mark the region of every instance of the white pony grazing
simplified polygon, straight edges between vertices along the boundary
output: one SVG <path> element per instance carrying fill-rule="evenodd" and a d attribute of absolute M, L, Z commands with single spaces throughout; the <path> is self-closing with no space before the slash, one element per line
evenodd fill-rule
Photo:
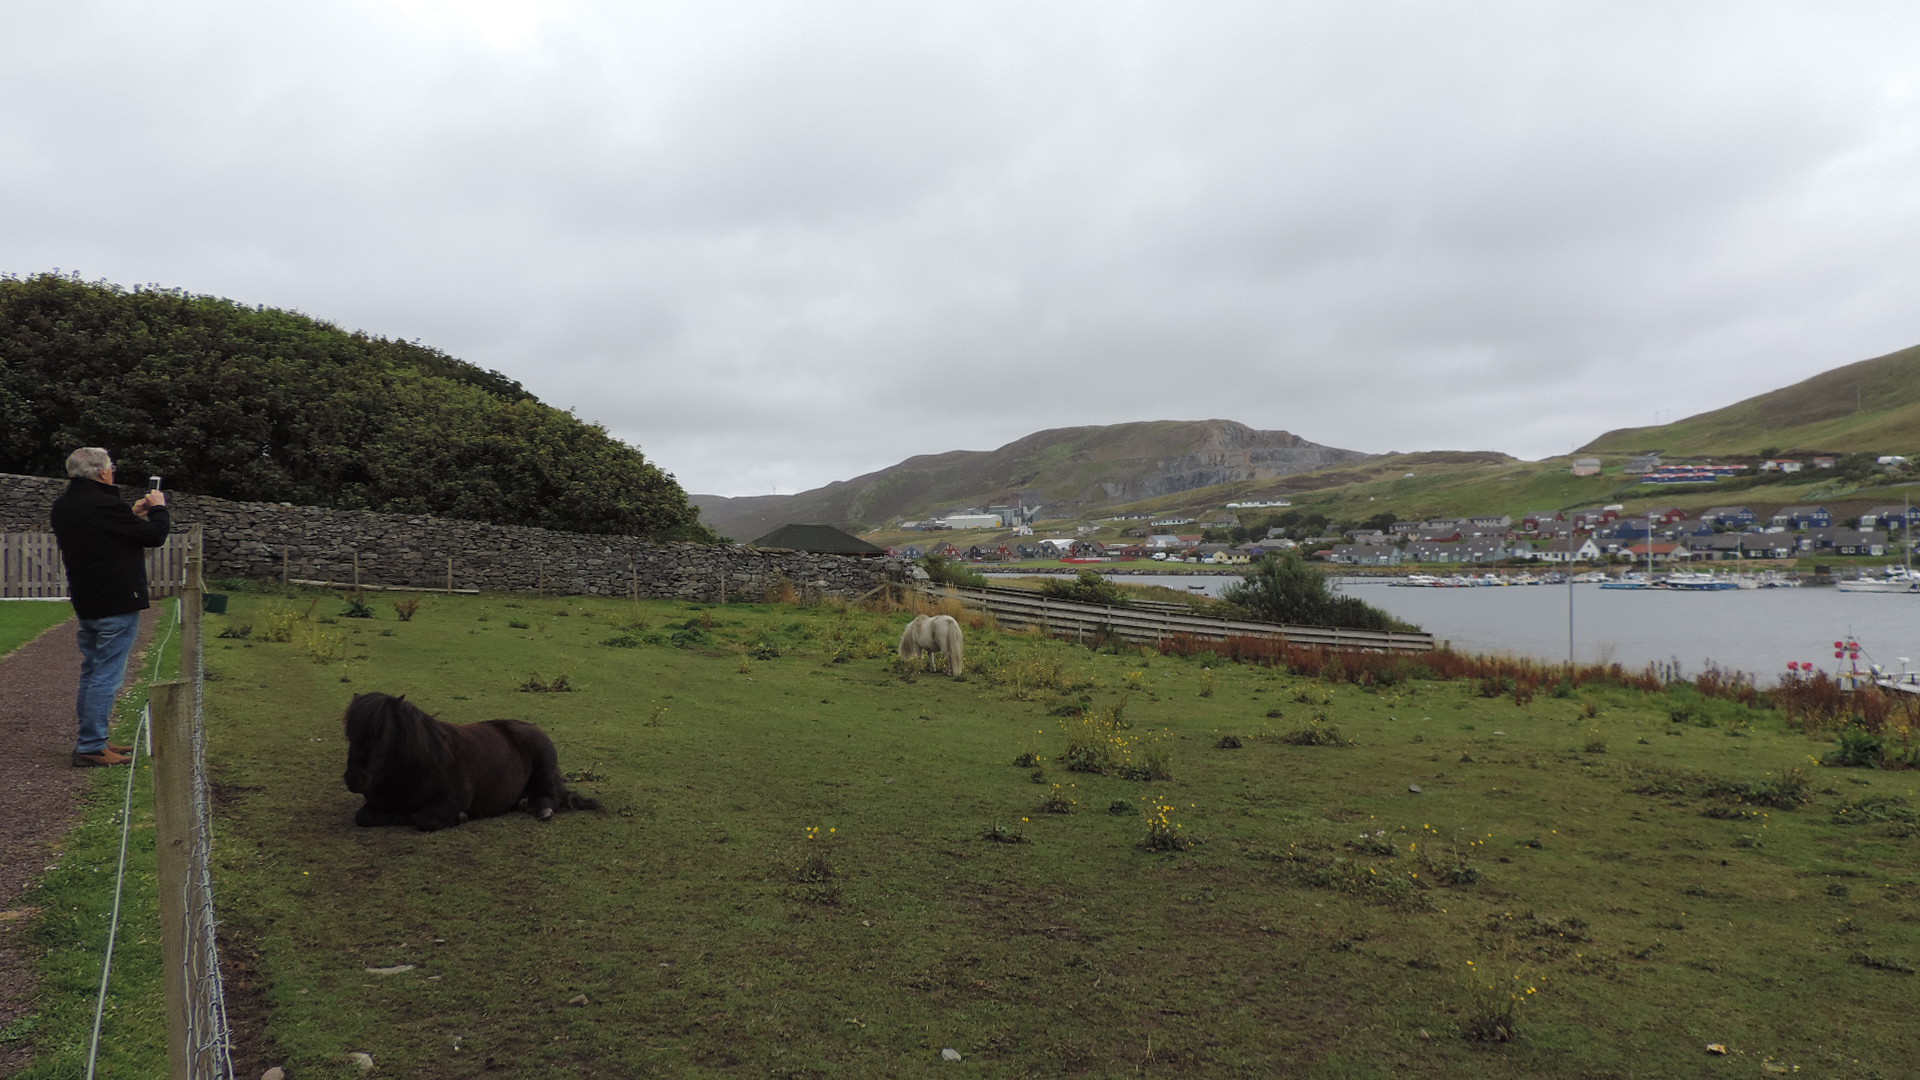
<path fill-rule="evenodd" d="M 927 616 L 923 614 L 915 617 L 904 630 L 897 652 L 902 660 L 911 660 L 925 652 L 928 672 L 935 671 L 934 653 L 945 655 L 947 675 L 954 676 L 961 674 L 963 663 L 963 632 L 959 623 L 950 615 Z"/>

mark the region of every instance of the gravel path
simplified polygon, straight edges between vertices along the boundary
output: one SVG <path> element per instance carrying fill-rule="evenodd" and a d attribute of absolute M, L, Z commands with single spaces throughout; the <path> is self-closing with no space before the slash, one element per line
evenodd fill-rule
<path fill-rule="evenodd" d="M 48 867 L 59 839 L 78 821 L 80 796 L 96 770 L 72 768 L 69 761 L 75 737 L 73 705 L 81 665 L 71 619 L 0 659 L 0 1031 L 31 1009 L 35 995 L 33 954 L 20 938 L 35 912 L 21 907 L 23 895 Z M 0 1044 L 0 1076 L 12 1075 L 30 1062 L 28 1048 L 18 1044 Z M 158 618 L 151 609 L 142 623 L 140 639 L 128 664 L 129 677 L 136 676 Z M 129 738 L 123 724 L 115 741 Z"/>

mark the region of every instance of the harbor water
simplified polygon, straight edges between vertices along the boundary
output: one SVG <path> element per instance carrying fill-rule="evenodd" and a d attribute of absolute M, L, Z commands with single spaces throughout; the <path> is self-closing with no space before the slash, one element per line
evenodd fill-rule
<path fill-rule="evenodd" d="M 1870 659 L 1890 672 L 1920 667 L 1920 595 L 1878 593 L 1844 593 L 1830 587 L 1742 589 L 1718 591 L 1608 590 L 1591 583 L 1460 588 L 1393 587 L 1390 578 L 1341 578 L 1338 590 L 1418 626 L 1459 651 L 1582 664 L 1675 665 L 1685 677 L 1711 666 L 1748 673 L 1762 686 L 1773 684 L 1793 661 L 1835 671 L 1834 642 L 1851 637 L 1861 645 L 1863 665 Z M 1241 578 L 1231 575 L 1128 575 L 1114 580 L 1131 584 L 1152 584 L 1215 595 Z"/>

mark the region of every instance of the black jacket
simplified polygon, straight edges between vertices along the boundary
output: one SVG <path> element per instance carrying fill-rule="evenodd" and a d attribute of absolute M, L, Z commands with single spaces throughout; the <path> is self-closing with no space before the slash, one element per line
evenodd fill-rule
<path fill-rule="evenodd" d="M 51 509 L 51 523 L 66 566 L 72 605 L 78 618 L 91 619 L 136 612 L 149 607 L 144 549 L 163 546 L 169 534 L 169 516 L 165 506 L 151 508 L 144 522 L 121 497 L 116 486 L 85 478 L 73 478 Z"/>

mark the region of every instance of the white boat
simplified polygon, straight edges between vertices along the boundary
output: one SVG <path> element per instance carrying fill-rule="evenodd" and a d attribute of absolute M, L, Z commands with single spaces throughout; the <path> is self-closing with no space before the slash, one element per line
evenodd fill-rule
<path fill-rule="evenodd" d="M 1911 517 L 1911 503 L 1909 498 L 1904 519 L 1906 536 L 1904 546 L 1905 559 L 1903 565 L 1886 567 L 1881 578 L 1861 577 L 1836 582 L 1836 588 L 1842 592 L 1864 592 L 1920 594 L 1920 574 L 1916 574 L 1911 564 L 1912 542 Z"/>
<path fill-rule="evenodd" d="M 1719 591 L 1736 589 L 1740 586 L 1736 581 L 1704 571 L 1673 571 L 1665 578 L 1665 587 L 1689 591 Z"/>
<path fill-rule="evenodd" d="M 1856 579 L 1837 582 L 1836 589 L 1841 592 L 1854 593 L 1893 593 L 1920 594 L 1920 582 L 1897 579 Z"/>
<path fill-rule="evenodd" d="M 1889 567 L 1884 575 L 1878 578 L 1864 577 L 1838 581 L 1835 586 L 1839 591 L 1848 592 L 1920 593 L 1920 576 L 1903 567 Z"/>

